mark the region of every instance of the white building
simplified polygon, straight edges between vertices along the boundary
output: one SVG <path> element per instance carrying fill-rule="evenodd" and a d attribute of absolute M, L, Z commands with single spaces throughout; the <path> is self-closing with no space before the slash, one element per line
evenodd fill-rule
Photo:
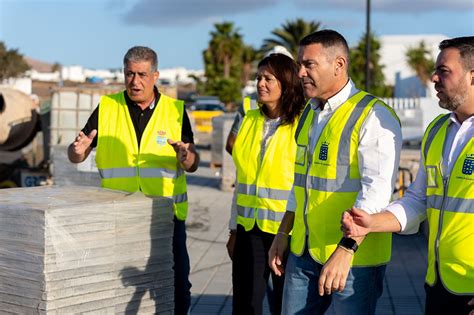
<path fill-rule="evenodd" d="M 431 56 L 435 61 L 439 51 L 438 46 L 441 41 L 448 37 L 440 34 L 434 35 L 422 35 L 383 35 L 379 37 L 381 47 L 380 52 L 381 60 L 381 64 L 384 65 L 383 71 L 385 78 L 386 84 L 395 86 L 394 93 L 394 97 L 424 97 L 433 96 L 433 84 L 428 84 L 428 89 L 425 89 L 413 70 L 409 66 L 406 61 L 406 53 L 408 49 L 419 46 L 420 42 L 424 41 L 426 48 L 431 52 Z"/>
<path fill-rule="evenodd" d="M 164 85 L 175 85 L 179 83 L 182 84 L 188 84 L 193 83 L 196 81 L 189 75 L 193 75 L 199 78 L 204 78 L 204 70 L 196 70 L 186 69 L 183 67 L 178 67 L 176 68 L 167 68 L 159 69 L 160 74 L 159 81 Z"/>
<path fill-rule="evenodd" d="M 42 81 L 53 82 L 59 82 L 61 78 L 59 77 L 61 76 L 59 71 L 51 72 L 40 72 L 34 69 L 27 71 L 27 76 L 28 74 L 31 79 L 32 80 Z"/>
<path fill-rule="evenodd" d="M 3 86 L 13 88 L 21 91 L 26 94 L 30 95 L 32 92 L 32 79 L 27 77 L 24 77 L 20 78 L 9 78 L 2 81 L 4 82 L 0 82 L 0 86 Z"/>

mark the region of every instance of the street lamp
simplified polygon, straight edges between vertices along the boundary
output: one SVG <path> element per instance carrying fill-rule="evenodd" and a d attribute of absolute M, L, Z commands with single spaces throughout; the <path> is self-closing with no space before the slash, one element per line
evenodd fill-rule
<path fill-rule="evenodd" d="M 370 82 L 370 53 L 371 49 L 370 40 L 370 0 L 367 0 L 366 9 L 366 50 L 365 77 L 365 89 L 368 93 L 369 90 Z"/>

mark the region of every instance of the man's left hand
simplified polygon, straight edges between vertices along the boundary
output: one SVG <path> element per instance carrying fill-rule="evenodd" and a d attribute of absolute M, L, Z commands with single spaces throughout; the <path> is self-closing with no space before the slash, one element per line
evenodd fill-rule
<path fill-rule="evenodd" d="M 191 143 L 185 143 L 181 141 L 175 141 L 171 139 L 166 140 L 173 148 L 175 150 L 177 159 L 180 164 L 186 171 L 191 172 L 195 171 L 197 168 L 198 159 L 197 157 L 197 153 L 194 149 L 194 145 Z"/>
<path fill-rule="evenodd" d="M 319 295 L 322 296 L 325 294 L 329 295 L 333 292 L 338 291 L 340 292 L 344 290 L 346 283 L 347 277 L 349 273 L 351 260 L 353 255 L 350 253 L 340 248 L 336 248 L 336 249 L 328 260 L 324 265 L 321 272 L 319 279 L 318 286 Z"/>

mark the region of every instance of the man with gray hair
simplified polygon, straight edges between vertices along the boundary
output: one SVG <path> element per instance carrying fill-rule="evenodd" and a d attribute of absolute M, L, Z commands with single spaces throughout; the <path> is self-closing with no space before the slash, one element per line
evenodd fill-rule
<path fill-rule="evenodd" d="M 188 207 L 185 171 L 193 172 L 198 168 L 199 158 L 193 142 L 193 132 L 182 101 L 174 99 L 159 92 L 155 85 L 159 75 L 157 67 L 157 54 L 148 47 L 135 46 L 128 50 L 123 61 L 126 90 L 115 94 L 103 96 L 85 126 L 68 149 L 68 155 L 71 162 L 80 163 L 86 159 L 94 147 L 96 147 L 96 161 L 101 177 L 102 187 L 131 192 L 140 191 L 147 195 L 168 197 L 174 200 L 174 224 L 173 247 L 175 282 L 175 314 L 187 314 L 190 305 L 189 258 L 186 247 L 185 221 Z"/>

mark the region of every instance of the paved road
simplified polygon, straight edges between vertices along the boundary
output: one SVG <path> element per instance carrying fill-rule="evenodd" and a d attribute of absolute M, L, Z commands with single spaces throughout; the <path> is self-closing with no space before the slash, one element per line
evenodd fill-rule
<path fill-rule="evenodd" d="M 231 271 L 231 263 L 226 252 L 225 245 L 228 235 L 227 225 L 229 217 L 232 193 L 219 191 L 218 169 L 210 169 L 210 151 L 201 150 L 202 161 L 199 170 L 195 173 L 188 176 L 188 185 L 190 209 L 189 217 L 187 221 L 188 241 L 188 246 L 191 262 L 192 301 L 191 314 L 202 315 L 224 315 L 231 314 L 232 294 Z M 423 308 L 425 296 L 423 287 L 425 271 L 425 267 L 427 263 L 427 242 L 424 236 L 420 234 L 410 236 L 394 235 L 392 260 L 387 269 L 383 294 L 379 301 L 376 314 L 386 315 L 414 315 L 423 314 Z M 267 307 L 265 312 L 269 314 Z M 333 313 L 330 309 L 328 314 Z"/>

